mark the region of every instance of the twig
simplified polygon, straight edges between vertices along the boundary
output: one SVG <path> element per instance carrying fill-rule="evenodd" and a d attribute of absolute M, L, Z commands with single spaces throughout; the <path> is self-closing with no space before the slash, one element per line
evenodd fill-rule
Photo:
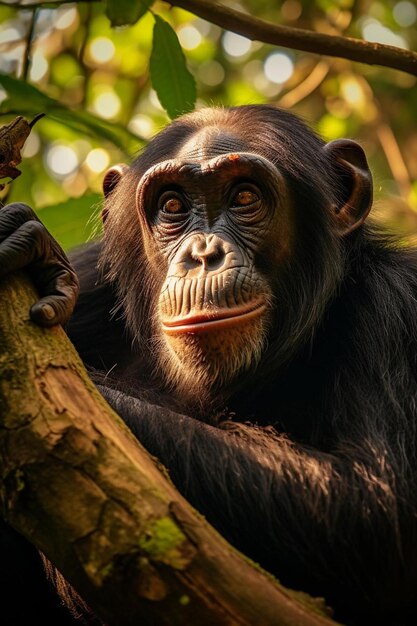
<path fill-rule="evenodd" d="M 311 94 L 321 83 L 328 73 L 330 68 L 328 62 L 321 60 L 316 65 L 310 72 L 307 77 L 294 88 L 283 95 L 278 101 L 278 105 L 285 108 L 290 108 Z"/>
<path fill-rule="evenodd" d="M 409 173 L 396 139 L 391 127 L 385 122 L 383 122 L 377 125 L 376 130 L 377 136 L 385 155 L 393 176 L 399 188 L 401 195 L 406 199 L 408 198 L 411 191 L 411 185 Z"/>
<path fill-rule="evenodd" d="M 203 0 L 168 0 L 170 5 L 182 8 L 212 23 L 253 40 L 258 40 L 262 42 L 321 55 L 344 58 L 371 65 L 380 65 L 403 71 L 417 77 L 417 53 L 392 46 L 339 36 L 324 34 L 298 28 L 272 24 L 255 17 L 216 3 Z"/>
<path fill-rule="evenodd" d="M 31 60 L 31 49 L 37 17 L 37 9 L 33 9 L 30 21 L 29 28 L 26 38 L 26 44 L 24 54 L 24 62 L 22 72 L 22 78 L 26 83 L 28 76 Z"/>
<path fill-rule="evenodd" d="M 92 8 L 91 3 L 87 8 L 87 14 L 85 22 L 85 31 L 81 46 L 78 55 L 78 59 L 84 70 L 84 85 L 83 96 L 81 104 L 83 108 L 86 103 L 87 99 L 88 86 L 91 73 L 90 69 L 87 63 L 84 62 L 85 53 L 90 35 L 91 23 L 92 12 Z"/>

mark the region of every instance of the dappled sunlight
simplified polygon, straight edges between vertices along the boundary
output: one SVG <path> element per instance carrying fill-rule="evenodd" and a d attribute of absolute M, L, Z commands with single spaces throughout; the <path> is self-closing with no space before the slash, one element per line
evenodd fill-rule
<path fill-rule="evenodd" d="M 18 199 L 37 206 L 52 205 L 85 189 L 86 193 L 100 189 L 100 179 L 108 165 L 126 160 L 122 144 L 131 155 L 168 122 L 168 117 L 150 78 L 149 54 L 151 50 L 154 19 L 149 12 L 133 26 L 113 29 L 103 11 L 92 7 L 66 5 L 58 8 L 42 7 L 36 13 L 0 6 L 0 72 L 18 78 L 23 76 L 40 91 L 71 111 L 88 112 L 91 118 L 74 121 L 65 113 L 48 113 L 27 143 L 24 153 L 25 176 L 16 180 L 7 192 L 9 200 Z M 171 9 L 157 2 L 156 11 L 176 32 L 190 71 L 197 83 L 198 106 L 268 103 L 289 107 L 314 125 L 326 140 L 352 136 L 363 144 L 377 180 L 378 218 L 408 236 L 417 226 L 417 170 L 415 110 L 415 77 L 376 65 L 368 66 L 341 59 L 314 55 L 261 43 L 213 24 L 176 7 Z M 415 3 L 405 0 L 392 3 L 385 1 L 370 3 L 366 14 L 357 10 L 352 14 L 350 1 L 340 5 L 322 0 L 308 5 L 297 0 L 286 0 L 279 4 L 245 0 L 240 9 L 275 24 L 352 37 L 413 50 L 417 48 L 417 9 Z M 7 90 L 0 87 L 0 106 L 2 110 L 25 110 L 29 119 L 44 110 L 44 103 L 28 96 L 14 97 L 9 105 Z M 388 135 L 401 147 L 401 160 L 397 151 L 388 151 Z M 116 124 L 119 139 L 117 145 L 110 139 Z M 408 207 L 411 218 L 404 222 L 403 205 Z M 74 142 L 89 142 L 81 150 Z M 404 202 L 398 214 L 400 196 Z"/>

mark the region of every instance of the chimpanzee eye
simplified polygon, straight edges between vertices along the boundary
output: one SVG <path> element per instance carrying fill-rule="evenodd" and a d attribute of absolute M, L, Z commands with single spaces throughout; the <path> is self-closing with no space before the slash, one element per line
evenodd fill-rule
<path fill-rule="evenodd" d="M 180 195 L 174 191 L 166 191 L 160 196 L 158 204 L 159 210 L 166 214 L 174 216 L 179 214 L 183 214 L 187 212 L 187 207 L 186 203 Z"/>
<path fill-rule="evenodd" d="M 175 214 L 180 212 L 183 210 L 184 206 L 183 202 L 178 198 L 174 197 L 169 199 L 163 204 L 163 210 L 169 213 Z"/>
<path fill-rule="evenodd" d="M 233 206 L 239 207 L 240 206 L 248 206 L 253 204 L 259 201 L 259 195 L 253 191 L 249 189 L 242 189 L 234 196 L 233 201 Z"/>

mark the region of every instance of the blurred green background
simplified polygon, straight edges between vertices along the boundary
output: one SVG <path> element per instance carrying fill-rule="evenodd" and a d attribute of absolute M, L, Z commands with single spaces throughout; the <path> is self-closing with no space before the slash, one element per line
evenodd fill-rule
<path fill-rule="evenodd" d="M 107 167 L 130 158 L 169 121 L 150 82 L 149 61 L 154 19 L 149 12 L 133 26 L 112 29 L 102 2 L 66 3 L 57 8 L 30 8 L 31 0 L 14 5 L 6 1 L 0 3 L 0 124 L 6 123 L 20 113 L 30 120 L 38 113 L 46 112 L 46 117 L 38 122 L 25 145 L 21 176 L 0 193 L 2 202 L 23 201 L 35 207 L 39 215 L 66 249 L 100 232 L 101 181 Z M 376 203 L 373 216 L 408 241 L 417 242 L 417 79 L 402 72 L 279 48 L 248 40 L 162 2 L 156 2 L 152 9 L 175 29 L 197 84 L 197 106 L 270 103 L 287 108 L 300 115 L 328 140 L 348 136 L 359 141 L 367 153 L 374 175 Z M 305 28 L 319 32 L 360 38 L 415 50 L 417 46 L 417 10 L 415 2 L 388 0 L 378 2 L 363 0 L 245 0 L 224 4 L 274 23 Z"/>

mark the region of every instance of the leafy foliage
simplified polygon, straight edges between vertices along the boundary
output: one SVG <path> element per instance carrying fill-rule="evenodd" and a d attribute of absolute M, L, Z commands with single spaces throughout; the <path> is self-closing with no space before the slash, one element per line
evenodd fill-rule
<path fill-rule="evenodd" d="M 138 136 L 128 130 L 120 124 L 110 123 L 86 111 L 76 111 L 72 110 L 46 95 L 31 84 L 0 73 L 0 83 L 4 88 L 8 96 L 0 106 L 0 112 L 17 113 L 24 115 L 30 118 L 41 112 L 46 113 L 50 119 L 56 120 L 73 129 L 78 133 L 100 138 L 113 144 L 128 155 L 129 148 L 133 149 L 141 140 Z"/>
<path fill-rule="evenodd" d="M 100 193 L 104 169 L 134 154 L 157 131 L 173 117 L 193 107 L 198 93 L 198 105 L 234 105 L 263 102 L 290 108 L 308 121 L 328 140 L 344 136 L 357 138 L 366 149 L 376 180 L 377 219 L 409 236 L 417 231 L 417 131 L 416 122 L 417 98 L 416 79 L 400 72 L 374 66 L 366 66 L 341 59 L 324 58 L 247 40 L 158 0 L 103 0 L 36 9 L 0 5 L 0 125 L 22 113 L 29 120 L 39 113 L 46 113 L 25 144 L 20 176 L 0 194 L 4 201 L 22 200 L 41 210 L 56 211 L 60 222 L 72 224 L 77 203 L 84 207 L 84 198 Z M 242 0 L 238 5 L 243 11 L 272 23 L 305 28 L 324 33 L 371 39 L 411 49 L 417 49 L 417 8 L 408 0 L 381 0 L 362 4 L 349 0 L 284 0 L 278 4 L 265 0 Z M 65 241 L 67 246 L 81 242 L 90 234 L 76 227 Z"/>
<path fill-rule="evenodd" d="M 106 13 L 111 22 L 112 26 L 121 26 L 129 24 L 133 24 L 141 18 L 147 11 L 153 3 L 153 0 L 107 0 L 107 4 Z"/>
<path fill-rule="evenodd" d="M 158 95 L 160 101 L 172 119 L 182 114 L 194 110 L 196 98 L 196 85 L 193 77 L 186 67 L 185 58 L 176 33 L 168 23 L 156 15 L 153 33 L 153 43 L 150 61 L 152 83 Z"/>
<path fill-rule="evenodd" d="M 78 243 L 90 240 L 100 235 L 102 228 L 101 222 L 99 214 L 102 203 L 102 196 L 99 194 L 87 194 L 82 197 L 77 199 L 71 198 L 65 202 L 43 208 L 39 211 L 39 215 L 46 227 L 59 242 L 64 249 L 68 250 Z"/>

